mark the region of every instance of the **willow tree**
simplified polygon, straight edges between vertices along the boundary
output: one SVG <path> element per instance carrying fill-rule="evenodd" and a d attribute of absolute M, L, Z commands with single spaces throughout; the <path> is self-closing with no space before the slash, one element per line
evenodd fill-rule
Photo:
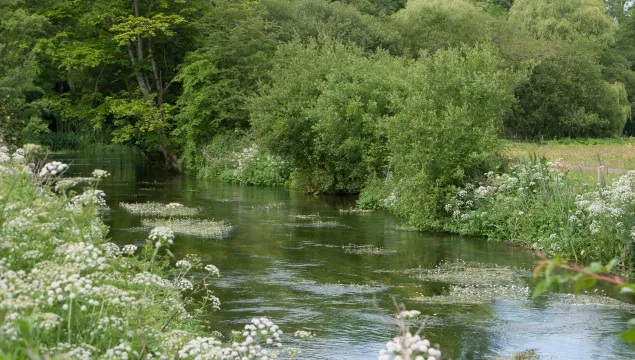
<path fill-rule="evenodd" d="M 540 42 L 549 45 L 543 47 L 549 51 L 538 57 L 539 62 L 529 80 L 517 88 L 518 106 L 505 123 L 509 135 L 521 137 L 598 137 L 617 136 L 622 134 L 630 109 L 624 84 L 618 82 L 610 83 L 604 80 L 599 56 L 614 40 L 616 24 L 606 12 L 603 0 L 516 0 L 510 11 L 509 22 Z"/>

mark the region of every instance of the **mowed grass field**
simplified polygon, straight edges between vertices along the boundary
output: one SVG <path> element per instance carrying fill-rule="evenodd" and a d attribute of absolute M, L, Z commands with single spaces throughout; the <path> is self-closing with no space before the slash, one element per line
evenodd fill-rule
<path fill-rule="evenodd" d="M 525 158 L 529 156 L 545 157 L 552 161 L 558 161 L 570 166 L 597 167 L 601 165 L 609 168 L 616 169 L 635 170 L 635 138 L 606 139 L 560 140 L 539 143 L 533 142 L 525 142 L 505 141 L 505 148 L 506 154 L 511 158 Z"/>

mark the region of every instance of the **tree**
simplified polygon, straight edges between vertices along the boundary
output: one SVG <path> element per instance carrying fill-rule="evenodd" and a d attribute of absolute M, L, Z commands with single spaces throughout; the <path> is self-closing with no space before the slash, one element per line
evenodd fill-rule
<path fill-rule="evenodd" d="M 181 82 L 183 91 L 178 100 L 177 127 L 172 134 L 176 136 L 183 136 L 181 143 L 184 150 L 181 162 L 192 169 L 200 156 L 202 146 L 210 141 L 217 134 L 238 129 L 245 129 L 249 127 L 248 118 L 247 100 L 257 89 L 260 81 L 266 78 L 277 43 L 277 27 L 265 19 L 265 10 L 256 2 L 236 2 L 229 0 L 220 0 L 215 2 L 195 24 L 198 30 L 197 49 L 186 56 L 180 72 L 176 79 Z"/>
<path fill-rule="evenodd" d="M 36 58 L 38 51 L 37 42 L 44 34 L 44 30 L 48 24 L 45 17 L 25 10 L 23 2 L 19 0 L 8 0 L 0 3 L 0 142 L 5 141 L 11 144 L 19 144 L 25 139 L 33 141 L 32 137 L 47 130 L 40 117 L 39 104 L 35 101 L 42 96 L 42 90 L 37 86 L 38 64 Z"/>
<path fill-rule="evenodd" d="M 252 125 L 255 137 L 260 143 L 275 154 L 281 156 L 296 168 L 295 181 L 311 192 L 333 192 L 354 193 L 359 191 L 367 179 L 375 175 L 385 175 L 387 158 L 385 124 L 397 111 L 405 94 L 405 71 L 407 62 L 403 59 L 393 58 L 383 51 L 366 57 L 363 49 L 322 37 L 305 43 L 298 40 L 279 47 L 274 66 L 269 75 L 272 81 L 254 99 L 250 106 Z"/>
<path fill-rule="evenodd" d="M 491 32 L 492 18 L 482 10 L 465 0 L 409 0 L 405 8 L 395 13 L 392 17 L 396 27 L 402 36 L 403 46 L 413 55 L 417 55 L 422 50 L 431 53 L 444 49 L 458 47 L 462 44 L 474 45 L 480 42 L 487 41 Z"/>
<path fill-rule="evenodd" d="M 506 134 L 516 137 L 559 137 L 620 136 L 630 109 L 623 83 L 608 82 L 603 79 L 599 55 L 613 42 L 616 25 L 605 12 L 604 3 L 599 0 L 516 0 L 510 11 L 509 22 L 533 37 L 544 51 L 536 54 L 538 62 L 530 79 L 516 89 L 519 100 L 518 105 L 510 117 L 505 120 Z"/>
<path fill-rule="evenodd" d="M 174 78 L 186 52 L 191 49 L 193 32 L 188 22 L 197 16 L 196 10 L 200 3 L 182 0 L 164 1 L 143 0 L 87 1 L 81 0 L 73 2 L 45 1 L 37 4 L 41 13 L 46 14 L 52 24 L 52 33 L 44 46 L 45 52 L 44 63 L 48 66 L 45 79 L 55 83 L 56 91 L 49 94 L 48 98 L 57 117 L 77 120 L 71 130 L 81 129 L 81 123 L 88 123 L 98 127 L 112 127 L 113 142 L 132 143 L 152 152 L 159 150 L 167 167 L 177 168 L 176 149 L 168 134 L 174 125 L 173 116 L 173 106 L 175 98 Z"/>
<path fill-rule="evenodd" d="M 281 31 L 281 40 L 287 42 L 298 36 L 304 40 L 317 37 L 321 34 L 345 43 L 352 43 L 363 48 L 366 52 L 371 52 L 381 48 L 389 51 L 394 54 L 401 54 L 403 51 L 398 32 L 392 26 L 388 17 L 382 16 L 378 17 L 362 12 L 354 6 L 337 1 L 317 0 L 263 0 L 262 3 L 267 10 L 267 19 L 278 24 Z"/>
<path fill-rule="evenodd" d="M 602 71 L 605 79 L 609 82 L 620 82 L 624 84 L 631 106 L 630 116 L 625 126 L 624 133 L 631 136 L 635 134 L 635 123 L 633 115 L 635 112 L 633 108 L 635 104 L 635 21 L 635 17 L 632 16 L 632 7 L 631 10 L 620 20 L 614 43 L 601 54 Z"/>
<path fill-rule="evenodd" d="M 606 9 L 609 15 L 616 21 L 620 23 L 627 17 L 628 11 L 633 4 L 633 0 L 605 0 Z"/>
<path fill-rule="evenodd" d="M 610 17 L 606 15 L 603 0 L 516 0 L 511 8 L 509 17 L 510 21 L 531 33 L 534 37 L 543 39 L 566 40 L 570 41 L 584 38 L 592 41 L 592 43 L 600 44 L 611 42 L 616 26 Z"/>

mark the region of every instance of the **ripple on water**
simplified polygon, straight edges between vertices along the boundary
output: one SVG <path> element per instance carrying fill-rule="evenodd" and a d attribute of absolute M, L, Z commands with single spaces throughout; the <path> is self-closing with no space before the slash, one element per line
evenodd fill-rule
<path fill-rule="evenodd" d="M 292 223 L 286 222 L 281 225 L 288 227 L 303 228 L 338 228 L 336 227 L 350 228 L 350 226 L 342 224 L 336 221 L 314 221 L 316 222 L 304 223 Z"/>

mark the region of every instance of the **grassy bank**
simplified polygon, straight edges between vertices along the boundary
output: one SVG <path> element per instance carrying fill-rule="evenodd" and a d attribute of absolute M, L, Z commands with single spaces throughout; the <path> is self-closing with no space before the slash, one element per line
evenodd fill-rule
<path fill-rule="evenodd" d="M 445 230 L 463 234 L 486 236 L 490 239 L 509 241 L 531 249 L 538 250 L 551 256 L 560 255 L 579 261 L 597 261 L 608 262 L 615 258 L 625 266 L 632 267 L 635 262 L 635 226 L 635 171 L 631 171 L 612 182 L 595 184 L 580 181 L 570 172 L 554 167 L 544 157 L 542 161 L 525 161 L 512 166 L 507 173 L 500 175 L 488 173 L 482 182 L 467 185 L 448 198 L 445 208 L 447 215 L 444 225 Z"/>

